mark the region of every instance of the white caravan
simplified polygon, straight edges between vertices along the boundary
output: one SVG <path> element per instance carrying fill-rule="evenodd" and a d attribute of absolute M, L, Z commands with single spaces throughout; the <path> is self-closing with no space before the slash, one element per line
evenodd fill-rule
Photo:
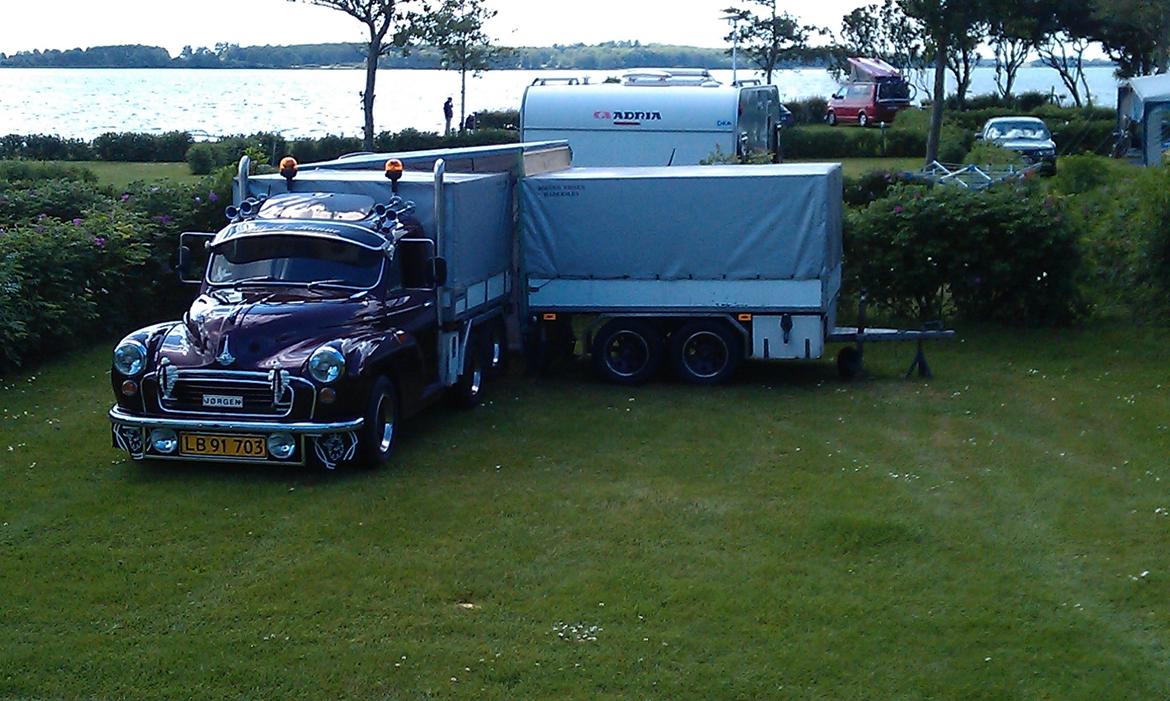
<path fill-rule="evenodd" d="M 776 151 L 777 130 L 782 114 L 777 87 L 750 80 L 724 86 L 702 69 L 643 69 L 626 73 L 621 83 L 586 84 L 575 79 L 538 79 L 526 89 L 520 111 L 521 141 L 567 140 L 572 148 L 574 166 L 657 166 L 697 164 L 717 151 L 728 156 Z"/>

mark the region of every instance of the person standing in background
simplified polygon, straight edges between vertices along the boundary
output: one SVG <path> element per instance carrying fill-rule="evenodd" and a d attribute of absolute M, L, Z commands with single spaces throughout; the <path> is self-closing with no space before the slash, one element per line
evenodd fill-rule
<path fill-rule="evenodd" d="M 449 96 L 443 105 L 443 109 L 445 120 L 445 128 L 444 135 L 450 135 L 451 131 L 451 124 L 453 117 L 453 102 L 452 97 Z"/>

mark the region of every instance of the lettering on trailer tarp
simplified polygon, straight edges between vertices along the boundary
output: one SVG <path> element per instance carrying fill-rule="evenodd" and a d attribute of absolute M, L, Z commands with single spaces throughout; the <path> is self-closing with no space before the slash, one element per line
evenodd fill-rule
<path fill-rule="evenodd" d="M 662 121 L 662 113 L 657 111 L 630 111 L 626 110 L 612 111 L 599 110 L 593 113 L 593 119 L 611 121 L 614 125 L 621 126 L 636 126 L 641 124 L 646 121 Z"/>
<path fill-rule="evenodd" d="M 537 191 L 542 198 L 550 198 L 579 197 L 585 189 L 585 186 L 581 184 L 541 184 L 537 186 Z"/>

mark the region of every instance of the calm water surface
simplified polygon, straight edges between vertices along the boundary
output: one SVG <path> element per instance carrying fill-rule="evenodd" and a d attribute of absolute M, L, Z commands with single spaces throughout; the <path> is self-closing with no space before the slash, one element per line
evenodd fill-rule
<path fill-rule="evenodd" d="M 261 70 L 113 69 L 0 69 L 0 134 L 51 134 L 88 139 L 109 131 L 160 132 L 183 129 L 204 136 L 273 131 L 292 137 L 332 134 L 357 135 L 361 132 L 360 92 L 364 83 L 364 71 L 344 69 Z M 458 115 L 459 76 L 456 72 L 432 70 L 386 70 L 379 73 L 375 111 L 377 130 L 397 131 L 409 127 L 437 132 L 443 128 L 441 104 L 448 95 L 455 96 Z M 500 71 L 491 71 L 468 81 L 468 110 L 518 108 L 525 87 L 538 77 L 588 77 L 596 83 L 620 71 Z M 837 84 L 827 72 L 816 68 L 779 71 L 773 76 L 784 100 L 832 94 Z M 1021 72 L 1017 90 L 1065 93 L 1054 70 L 1028 67 Z M 1088 68 L 1089 85 L 1100 104 L 1115 105 L 1117 84 L 1111 67 Z M 973 79 L 974 94 L 994 92 L 994 70 L 980 67 Z M 731 71 L 713 71 L 721 81 L 729 82 Z"/>

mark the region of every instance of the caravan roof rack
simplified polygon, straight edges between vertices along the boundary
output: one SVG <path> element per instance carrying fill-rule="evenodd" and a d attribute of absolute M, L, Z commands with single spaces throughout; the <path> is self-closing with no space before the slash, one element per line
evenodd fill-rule
<path fill-rule="evenodd" d="M 627 71 L 622 74 L 622 84 L 627 85 L 652 86 L 691 86 L 714 87 L 722 85 L 719 81 L 715 79 L 707 69 L 697 68 L 671 68 L 667 69 L 651 68 L 641 68 Z"/>

